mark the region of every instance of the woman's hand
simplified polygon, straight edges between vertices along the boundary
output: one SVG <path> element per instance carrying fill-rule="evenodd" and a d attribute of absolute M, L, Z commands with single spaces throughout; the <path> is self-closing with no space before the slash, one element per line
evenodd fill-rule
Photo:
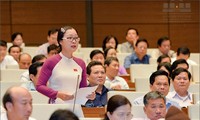
<path fill-rule="evenodd" d="M 94 100 L 96 97 L 95 91 L 94 93 L 93 91 L 91 95 L 90 93 L 86 98 L 90 100 Z"/>
<path fill-rule="evenodd" d="M 64 101 L 68 100 L 72 100 L 74 97 L 74 95 L 71 95 L 65 92 L 62 92 L 58 91 L 57 96 L 57 98 L 59 98 L 63 100 Z"/>

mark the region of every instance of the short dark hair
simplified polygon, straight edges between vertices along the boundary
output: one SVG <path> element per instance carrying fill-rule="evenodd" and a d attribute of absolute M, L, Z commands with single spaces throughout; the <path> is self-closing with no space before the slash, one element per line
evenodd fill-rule
<path fill-rule="evenodd" d="M 130 29 L 131 30 L 135 30 L 137 35 L 139 35 L 139 33 L 137 29 L 135 28 L 128 28 L 126 34 L 127 35 Z"/>
<path fill-rule="evenodd" d="M 4 95 L 3 98 L 2 103 L 3 101 L 3 105 L 5 109 L 6 110 L 7 110 L 6 105 L 7 102 L 13 103 L 13 99 L 11 95 L 11 88 L 13 87 L 11 87 L 8 89 L 7 90 Z"/>
<path fill-rule="evenodd" d="M 171 70 L 171 63 L 167 62 L 165 62 L 158 64 L 157 69 L 157 70 L 161 70 L 160 69 L 162 66 L 166 68 L 168 70 L 169 74 L 170 77 L 172 71 Z"/>
<path fill-rule="evenodd" d="M 16 32 L 12 34 L 11 37 L 11 42 L 13 42 L 17 36 L 17 35 L 21 35 L 19 36 L 23 37 L 23 34 L 20 32 Z"/>
<path fill-rule="evenodd" d="M 49 120 L 79 120 L 79 118 L 72 112 L 68 110 L 64 109 L 59 109 L 55 111 L 54 111 L 50 117 Z"/>
<path fill-rule="evenodd" d="M 110 112 L 110 114 L 113 114 L 114 111 L 121 106 L 129 104 L 127 105 L 130 105 L 130 108 L 132 106 L 130 102 L 125 96 L 121 95 L 115 95 L 111 97 L 108 101 L 107 105 L 106 112 Z M 106 114 L 104 120 L 109 120 L 108 116 Z"/>
<path fill-rule="evenodd" d="M 0 40 L 0 46 L 6 47 L 7 49 L 7 42 L 4 40 Z"/>
<path fill-rule="evenodd" d="M 166 103 L 166 99 L 164 95 L 161 93 L 157 91 L 150 91 L 152 92 L 147 92 L 149 93 L 145 94 L 143 101 L 144 105 L 147 105 L 149 102 L 149 100 L 154 99 L 160 99 L 160 98 L 164 100 L 165 104 Z"/>
<path fill-rule="evenodd" d="M 189 55 L 190 57 L 190 51 L 188 47 L 184 46 L 183 47 L 179 47 L 177 50 L 177 56 L 181 55 L 180 54 L 180 53 L 185 55 Z"/>
<path fill-rule="evenodd" d="M 45 58 L 48 58 L 43 54 L 37 54 L 39 55 L 35 55 L 32 59 L 32 63 L 36 63 L 34 62 L 41 60 Z"/>
<path fill-rule="evenodd" d="M 157 63 L 161 63 L 161 61 L 165 58 L 169 58 L 171 63 L 171 58 L 166 54 L 164 54 L 160 56 L 157 58 Z"/>
<path fill-rule="evenodd" d="M 114 61 L 115 61 L 119 63 L 118 59 L 115 57 L 107 57 L 104 63 L 104 65 L 105 65 L 109 66 L 113 60 Z"/>
<path fill-rule="evenodd" d="M 169 76 L 167 72 L 163 70 L 158 70 L 154 72 L 153 72 L 150 77 L 150 84 L 153 85 L 155 81 L 155 78 L 158 76 L 163 75 L 167 77 L 168 78 L 168 82 L 170 86 L 170 80 Z"/>
<path fill-rule="evenodd" d="M 103 52 L 106 48 L 106 43 L 108 43 L 112 37 L 115 41 L 116 45 L 114 49 L 117 49 L 118 43 L 118 41 L 116 37 L 112 35 L 109 35 L 105 37 L 103 41 L 102 46 Z"/>
<path fill-rule="evenodd" d="M 170 38 L 166 36 L 162 36 L 164 37 L 159 38 L 157 42 L 157 45 L 160 46 L 161 46 L 161 45 L 164 41 L 168 41 L 169 39 Z"/>
<path fill-rule="evenodd" d="M 49 37 L 52 33 L 53 34 L 55 33 L 59 31 L 58 30 L 57 28 L 53 28 L 47 31 L 49 32 L 47 33 Z"/>
<path fill-rule="evenodd" d="M 176 60 L 173 62 L 171 67 L 172 71 L 176 69 L 179 64 L 186 64 L 189 69 L 189 65 L 185 59 L 179 59 L 177 60 Z"/>
<path fill-rule="evenodd" d="M 16 47 L 20 49 L 20 53 L 22 49 L 17 45 L 13 45 L 8 49 L 8 53 L 10 53 L 12 48 Z"/>
<path fill-rule="evenodd" d="M 37 68 L 42 66 L 43 64 L 43 62 L 34 62 L 34 63 L 30 65 L 29 70 L 29 75 L 32 74 L 35 76 L 36 76 L 37 72 L 38 74 Z"/>
<path fill-rule="evenodd" d="M 145 42 L 147 45 L 148 48 L 149 46 L 149 45 L 148 41 L 144 38 L 142 38 L 140 37 L 136 42 L 135 46 L 139 46 L 137 45 L 141 42 Z"/>
<path fill-rule="evenodd" d="M 52 50 L 57 50 L 59 53 L 59 46 L 58 46 L 54 44 L 50 45 L 47 47 L 47 53 L 48 53 Z"/>
<path fill-rule="evenodd" d="M 91 61 L 87 66 L 86 70 L 87 68 L 87 74 L 90 75 L 91 73 L 91 67 L 98 65 L 101 65 L 104 69 L 104 67 L 101 62 L 97 61 Z"/>
<path fill-rule="evenodd" d="M 100 50 L 98 49 L 94 49 L 96 50 L 91 51 L 90 55 L 90 59 L 91 59 L 97 54 L 102 54 L 104 57 L 104 53 Z"/>
<path fill-rule="evenodd" d="M 186 69 L 182 68 L 178 68 L 176 69 L 172 72 L 172 73 L 171 77 L 174 82 L 175 77 L 180 74 L 180 73 L 185 72 L 188 74 L 189 82 L 191 78 L 191 73 Z"/>

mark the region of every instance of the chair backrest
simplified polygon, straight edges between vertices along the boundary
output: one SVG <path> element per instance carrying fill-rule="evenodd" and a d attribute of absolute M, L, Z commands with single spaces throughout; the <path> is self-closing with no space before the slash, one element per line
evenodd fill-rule
<path fill-rule="evenodd" d="M 0 85 L 1 95 L 1 101 L 2 99 L 2 98 L 7 89 L 11 87 L 12 86 L 22 86 L 20 85 L 24 83 L 25 82 L 13 81 L 0 81 Z"/>
<path fill-rule="evenodd" d="M 191 83 L 188 89 L 189 92 L 194 93 L 198 93 L 200 89 L 200 84 L 197 84 Z"/>
<path fill-rule="evenodd" d="M 85 59 L 84 54 L 85 53 L 79 52 L 74 52 L 73 55 L 78 58 L 83 59 L 85 63 L 87 63 L 87 59 Z"/>
<path fill-rule="evenodd" d="M 46 96 L 36 91 L 29 91 L 32 96 L 33 100 L 32 103 L 37 104 L 48 104 L 49 98 Z"/>
<path fill-rule="evenodd" d="M 74 108 L 73 104 L 33 104 L 33 108 L 31 117 L 32 117 L 38 120 L 49 120 L 49 119 L 51 115 L 55 110 L 62 109 L 69 109 L 67 110 L 73 111 L 73 106 Z M 84 117 L 81 106 L 79 105 L 75 105 L 74 113 L 79 117 Z"/>
<path fill-rule="evenodd" d="M 139 78 L 144 77 L 149 78 L 152 73 L 156 71 L 157 67 L 157 65 L 155 64 L 131 64 L 130 69 L 131 81 L 134 82 L 135 82 L 135 78 Z"/>
<path fill-rule="evenodd" d="M 149 61 L 150 64 L 156 64 L 157 66 L 157 59 L 153 58 L 150 58 Z"/>
<path fill-rule="evenodd" d="M 4 69 L 0 70 L 0 81 L 16 81 L 20 82 L 20 78 L 21 74 L 27 71 L 28 70 L 20 69 Z"/>
<path fill-rule="evenodd" d="M 109 91 L 107 94 L 107 99 L 108 99 L 115 95 L 122 95 L 126 97 L 132 104 L 133 106 L 133 101 L 137 98 L 145 95 L 147 93 L 143 92 L 137 92 L 133 91 L 135 92 L 131 91 Z"/>
<path fill-rule="evenodd" d="M 29 46 L 27 47 L 28 46 L 23 47 L 22 51 L 23 50 L 22 52 L 25 53 L 27 53 L 31 55 L 32 59 L 36 54 L 37 49 L 38 51 L 38 47 L 33 46 Z"/>
<path fill-rule="evenodd" d="M 147 50 L 147 54 L 150 55 L 152 54 L 152 51 L 156 50 L 154 49 L 159 49 L 157 48 L 148 48 Z"/>
<path fill-rule="evenodd" d="M 19 69 L 19 65 L 14 65 L 10 64 L 12 65 L 6 65 L 6 69 Z"/>
<path fill-rule="evenodd" d="M 104 120 L 101 118 L 79 118 L 79 120 Z"/>
<path fill-rule="evenodd" d="M 200 62 L 200 53 L 190 53 L 190 58 L 188 59 L 195 61 L 199 66 Z"/>
<path fill-rule="evenodd" d="M 192 67 L 192 78 L 193 82 L 198 83 L 200 83 L 200 75 L 199 77 L 200 70 L 200 66 L 198 65 L 194 65 L 190 67 Z"/>
<path fill-rule="evenodd" d="M 124 61 L 126 57 L 130 55 L 132 53 L 117 53 L 117 57 L 119 61 L 119 63 L 122 67 L 124 65 Z"/>
<path fill-rule="evenodd" d="M 149 78 L 145 78 L 141 77 L 142 78 L 135 78 L 135 88 L 136 92 L 149 92 L 150 91 L 150 87 Z"/>
<path fill-rule="evenodd" d="M 199 113 L 200 115 L 200 108 L 199 104 L 196 104 L 188 106 L 188 115 L 191 120 L 199 120 L 200 116 Z"/>
<path fill-rule="evenodd" d="M 200 102 L 200 99 L 199 92 L 197 93 L 193 93 L 193 100 L 194 104 L 196 104 Z"/>
<path fill-rule="evenodd" d="M 146 114 L 144 112 L 143 107 L 145 106 L 141 105 L 133 105 L 132 108 L 132 113 L 134 118 L 145 118 Z"/>

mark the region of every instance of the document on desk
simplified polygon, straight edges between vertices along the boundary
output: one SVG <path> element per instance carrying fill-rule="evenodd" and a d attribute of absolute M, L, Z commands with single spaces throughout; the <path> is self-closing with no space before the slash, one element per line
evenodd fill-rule
<path fill-rule="evenodd" d="M 58 104 L 62 104 L 66 103 L 77 104 L 85 105 L 85 103 L 86 103 L 88 99 L 86 98 L 90 93 L 91 95 L 93 91 L 94 93 L 97 88 L 98 86 L 99 85 L 91 87 L 86 87 L 78 89 L 76 94 L 75 92 L 73 95 L 74 95 L 74 99 L 70 100 L 64 101 L 59 98 L 57 98 L 55 103 Z M 75 99 L 75 103 L 74 101 Z"/>

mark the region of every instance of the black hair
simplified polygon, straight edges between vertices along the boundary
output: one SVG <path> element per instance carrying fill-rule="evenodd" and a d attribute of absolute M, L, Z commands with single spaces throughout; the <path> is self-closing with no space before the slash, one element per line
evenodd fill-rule
<path fill-rule="evenodd" d="M 109 35 L 105 37 L 102 44 L 102 50 L 104 51 L 106 48 L 106 42 L 107 44 L 110 40 L 111 39 L 113 38 L 115 41 L 116 45 L 114 49 L 117 49 L 118 43 L 118 41 L 116 37 L 112 35 Z"/>
<path fill-rule="evenodd" d="M 17 47 L 20 49 L 20 53 L 22 49 L 17 45 L 13 45 L 8 49 L 8 53 L 10 53 L 12 48 Z"/>
<path fill-rule="evenodd" d="M 98 49 L 94 49 L 96 50 L 91 51 L 90 55 L 90 59 L 91 59 L 97 54 L 102 54 L 104 57 L 104 53 L 100 50 Z"/>
<path fill-rule="evenodd" d="M 46 56 L 42 54 L 37 54 L 39 55 L 35 55 L 32 59 L 32 63 L 36 63 L 34 62 L 41 60 L 48 57 L 46 57 Z"/>
<path fill-rule="evenodd" d="M 106 112 L 109 112 L 111 114 L 119 107 L 124 105 L 128 105 L 126 104 L 130 105 L 130 108 L 132 106 L 130 102 L 125 96 L 121 95 L 115 95 L 111 97 L 108 101 L 107 105 Z M 109 120 L 109 119 L 106 113 L 104 120 Z"/>
<path fill-rule="evenodd" d="M 168 78 L 168 82 L 170 86 L 170 78 L 167 72 L 163 70 L 158 70 L 154 72 L 151 74 L 149 81 L 150 79 L 150 84 L 153 85 L 155 81 L 155 78 L 158 76 L 163 75 L 167 77 Z"/>
<path fill-rule="evenodd" d="M 11 37 L 11 42 L 13 42 L 17 36 L 17 35 L 21 35 L 19 36 L 23 37 L 23 34 L 20 32 L 16 32 L 12 34 Z"/>
<path fill-rule="evenodd" d="M 104 51 L 104 57 L 106 60 L 107 56 L 107 55 L 110 49 L 115 49 L 111 47 L 108 48 L 107 47 Z"/>
<path fill-rule="evenodd" d="M 126 34 L 127 35 L 130 29 L 131 30 L 135 30 L 137 35 L 139 35 L 139 33 L 137 29 L 135 28 L 128 28 Z"/>
<path fill-rule="evenodd" d="M 58 46 L 54 44 L 50 45 L 47 47 L 47 53 L 48 53 L 52 50 L 57 50 L 59 53 L 59 46 Z"/>
<path fill-rule="evenodd" d="M 180 74 L 180 73 L 185 72 L 188 74 L 189 82 L 191 78 L 191 73 L 186 69 L 182 68 L 178 68 L 176 69 L 172 72 L 172 73 L 171 77 L 174 82 L 175 77 Z"/>
<path fill-rule="evenodd" d="M 104 65 L 105 65 L 109 66 L 113 60 L 114 61 L 115 61 L 119 63 L 118 58 L 114 57 L 107 57 L 104 63 Z"/>
<path fill-rule="evenodd" d="M 160 56 L 157 58 L 157 63 L 161 63 L 161 61 L 165 58 L 169 58 L 171 63 L 171 58 L 166 54 L 164 54 Z"/>
<path fill-rule="evenodd" d="M 48 33 L 47 33 L 49 37 L 52 33 L 53 34 L 58 32 L 58 29 L 54 28 L 51 28 L 53 29 L 48 30 Z"/>
<path fill-rule="evenodd" d="M 161 46 L 161 45 L 164 41 L 168 41 L 170 39 L 166 36 L 162 36 L 164 37 L 159 38 L 157 42 L 157 45 L 160 46 Z"/>
<path fill-rule="evenodd" d="M 71 111 L 64 109 L 59 109 L 55 111 L 54 111 L 50 117 L 49 120 L 79 120 L 79 118 Z"/>
<path fill-rule="evenodd" d="M 38 71 L 37 70 L 37 68 L 42 66 L 43 64 L 43 62 L 34 62 L 34 63 L 30 65 L 29 70 L 29 75 L 32 74 L 33 74 L 35 77 Z"/>
<path fill-rule="evenodd" d="M 145 38 L 141 38 L 141 36 L 136 42 L 135 46 L 137 46 L 140 42 L 144 42 L 148 45 L 146 46 L 149 47 L 149 43 L 148 42 Z"/>
<path fill-rule="evenodd" d="M 185 55 L 189 55 L 190 57 L 190 51 L 188 47 L 184 46 L 183 47 L 179 47 L 177 50 L 177 56 L 181 55 L 180 54 L 180 53 Z"/>
<path fill-rule="evenodd" d="M 104 67 L 101 62 L 97 61 L 91 61 L 87 66 L 86 71 L 87 69 L 87 74 L 90 75 L 91 73 L 91 67 L 98 65 L 101 65 L 104 69 Z"/>
<path fill-rule="evenodd" d="M 6 105 L 7 102 L 13 103 L 13 99 L 12 98 L 10 89 L 13 87 L 10 87 L 5 93 L 3 97 L 3 100 L 2 100 L 4 108 L 6 109 L 4 110 L 7 110 Z"/>
<path fill-rule="evenodd" d="M 176 69 L 179 64 L 186 64 L 189 69 L 189 65 L 185 59 L 179 59 L 175 61 L 172 63 L 171 69 L 172 71 Z"/>
<path fill-rule="evenodd" d="M 7 49 L 7 42 L 4 40 L 0 40 L 0 46 L 6 47 Z"/>
<path fill-rule="evenodd" d="M 165 62 L 158 64 L 157 69 L 157 70 L 161 70 L 160 69 L 162 66 L 165 67 L 168 71 L 169 72 L 169 76 L 171 76 L 171 71 L 172 73 L 171 67 L 171 63 L 167 62 Z"/>

